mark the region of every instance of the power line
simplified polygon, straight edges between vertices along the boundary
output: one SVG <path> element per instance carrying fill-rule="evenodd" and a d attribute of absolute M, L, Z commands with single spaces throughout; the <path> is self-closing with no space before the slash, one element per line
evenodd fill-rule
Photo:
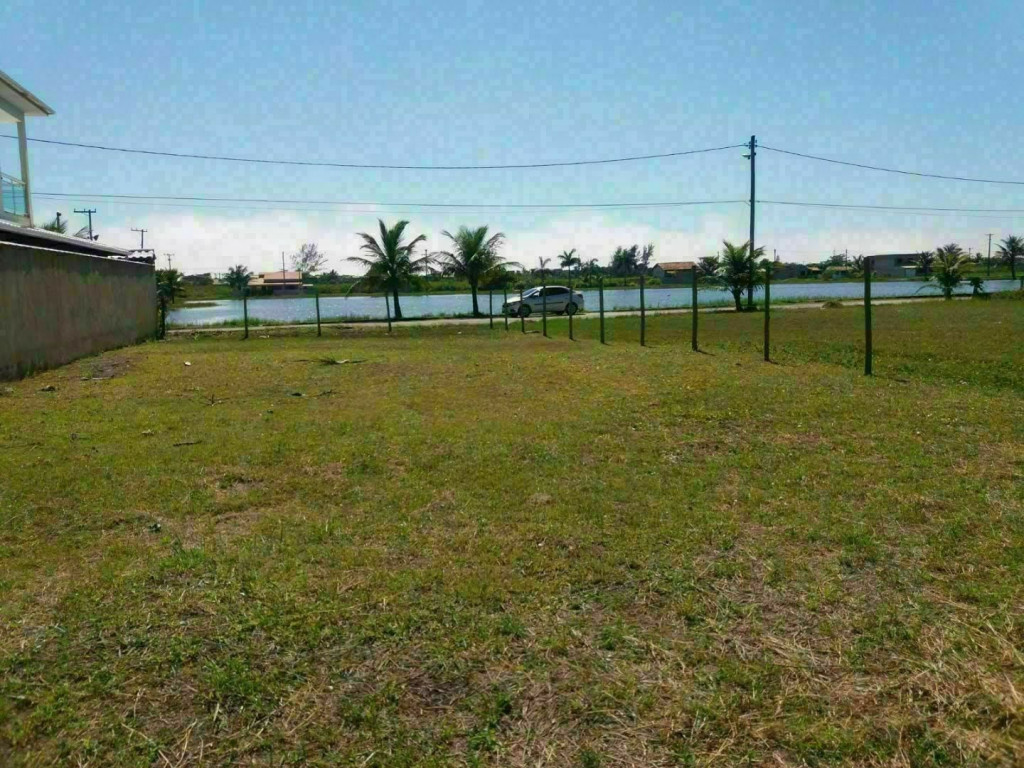
<path fill-rule="evenodd" d="M 382 208 L 467 209 L 497 210 L 506 209 L 541 210 L 644 208 L 734 204 L 746 202 L 742 200 L 659 201 L 645 202 L 512 204 L 508 203 L 451 203 L 318 200 L 263 198 L 238 198 L 203 196 L 183 196 L 93 193 L 69 193 L 42 192 L 34 193 L 36 197 L 56 199 L 91 199 L 114 200 L 176 201 L 190 203 L 213 202 L 218 203 L 277 204 L 304 205 L 356 206 L 378 206 Z"/>
<path fill-rule="evenodd" d="M 382 209 L 414 211 L 422 210 L 579 210 L 642 209 L 649 208 L 739 204 L 750 205 L 748 200 L 729 199 L 717 200 L 585 203 L 539 203 L 535 204 L 485 203 L 384 202 L 380 201 L 313 200 L 280 198 L 239 198 L 196 195 L 186 196 L 127 194 L 35 192 L 38 198 L 53 199 L 97 200 L 134 205 L 156 205 L 190 207 L 231 208 L 231 205 L 202 205 L 206 203 L 225 203 L 229 204 L 335 206 L 331 208 L 253 208 L 253 210 L 330 211 L 335 207 L 358 206 L 376 206 L 376 209 L 345 210 L 347 212 L 375 213 Z M 758 199 L 757 203 L 772 205 L 834 209 L 938 214 L 959 213 L 980 213 L 1024 215 L 1024 208 L 971 208 L 924 206 L 906 206 Z"/>
<path fill-rule="evenodd" d="M 852 162 L 792 151 L 761 145 L 762 149 L 793 156 L 846 166 L 917 177 L 932 178 L 945 180 L 1008 185 L 1024 185 L 1024 181 L 987 179 L 938 174 L 905 170 Z"/>
<path fill-rule="evenodd" d="M 29 138 L 31 142 L 62 146 L 132 154 L 189 159 L 223 161 L 258 164 L 358 169 L 451 171 L 472 170 L 533 169 L 610 164 L 670 158 L 721 151 L 745 145 L 740 144 L 691 150 L 620 157 L 604 159 L 515 164 L 469 165 L 368 164 L 364 163 L 287 160 L 163 151 L 119 147 L 35 138 Z M 0 134 L 4 138 L 17 138 L 9 135 Z"/>
<path fill-rule="evenodd" d="M 758 203 L 789 206 L 835 208 L 841 209 L 898 211 L 911 212 L 968 213 L 999 213 L 1024 214 L 1024 209 L 970 208 L 919 206 L 903 206 L 860 204 L 852 204 L 800 201 L 763 200 L 759 199 Z"/>

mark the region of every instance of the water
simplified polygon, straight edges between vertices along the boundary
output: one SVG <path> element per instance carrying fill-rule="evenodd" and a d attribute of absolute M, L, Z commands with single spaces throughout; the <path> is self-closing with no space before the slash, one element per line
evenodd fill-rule
<path fill-rule="evenodd" d="M 846 299 L 862 299 L 864 285 L 860 282 L 783 283 L 772 285 L 772 301 Z M 471 295 L 467 294 L 401 295 L 400 301 L 404 318 L 465 314 L 471 313 Z M 314 297 L 282 299 L 252 299 L 248 302 L 250 318 L 282 322 L 314 322 L 316 315 Z M 321 319 L 386 318 L 384 296 L 321 296 Z M 243 319 L 242 301 L 238 300 L 219 300 L 209 307 L 175 309 L 168 313 L 168 322 L 179 325 L 208 325 Z M 872 283 L 872 298 L 941 295 L 941 290 L 933 284 L 910 281 Z M 691 287 L 650 288 L 645 291 L 645 303 L 648 309 L 690 306 Z M 605 307 L 607 311 L 639 308 L 639 289 L 605 289 Z M 731 293 L 717 289 L 701 288 L 698 293 L 698 305 L 731 303 Z M 1015 289 L 1018 284 L 1010 280 L 992 280 L 985 283 L 986 291 L 993 292 Z M 590 311 L 598 310 L 598 291 L 584 290 L 585 308 Z M 485 314 L 488 310 L 488 295 L 482 292 L 479 297 L 480 308 Z M 500 315 L 501 293 L 494 293 L 494 313 Z M 969 294 L 971 287 L 964 284 L 956 293 Z"/>

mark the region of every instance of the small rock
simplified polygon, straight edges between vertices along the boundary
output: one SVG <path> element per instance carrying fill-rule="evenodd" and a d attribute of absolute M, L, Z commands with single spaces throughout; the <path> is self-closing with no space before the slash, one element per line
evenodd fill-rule
<path fill-rule="evenodd" d="M 56 391 L 56 387 L 54 385 L 50 384 L 51 385 L 46 385 L 40 388 L 41 393 L 42 392 L 52 392 Z"/>
<path fill-rule="evenodd" d="M 151 532 L 156 533 L 160 532 L 162 530 L 162 526 L 160 522 L 155 522 L 148 526 L 148 527 Z"/>
<path fill-rule="evenodd" d="M 190 366 L 192 365 L 190 361 L 184 361 L 184 365 L 186 366 Z"/>

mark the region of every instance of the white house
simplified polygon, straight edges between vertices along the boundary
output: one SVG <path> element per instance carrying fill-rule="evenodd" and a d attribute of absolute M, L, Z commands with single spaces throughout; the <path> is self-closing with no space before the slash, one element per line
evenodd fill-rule
<path fill-rule="evenodd" d="M 0 167 L 0 219 L 31 227 L 33 223 L 30 176 L 26 129 L 26 117 L 51 116 L 54 111 L 38 98 L 0 70 L 0 123 L 16 124 L 20 165 L 20 174 L 16 176 Z"/>

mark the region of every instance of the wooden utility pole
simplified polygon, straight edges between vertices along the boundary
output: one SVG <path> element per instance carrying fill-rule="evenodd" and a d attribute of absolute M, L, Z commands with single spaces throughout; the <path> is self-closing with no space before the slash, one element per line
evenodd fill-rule
<path fill-rule="evenodd" d="M 144 244 L 144 239 L 145 233 L 149 230 L 143 229 L 132 228 L 131 231 L 140 233 L 140 251 L 145 251 Z"/>
<path fill-rule="evenodd" d="M 991 275 L 991 248 L 993 233 L 987 233 L 988 241 L 987 269 L 986 275 L 989 276 Z"/>
<path fill-rule="evenodd" d="M 95 209 L 74 209 L 74 213 L 84 214 L 88 216 L 88 223 L 89 237 L 90 241 L 94 240 L 93 231 L 92 215 L 98 211 Z"/>
<path fill-rule="evenodd" d="M 750 160 L 750 176 L 749 249 L 748 253 L 751 263 L 750 281 L 747 292 L 747 309 L 753 309 L 754 273 L 756 266 L 754 262 L 756 249 L 755 244 L 755 226 L 756 200 L 755 196 L 756 184 L 756 136 L 752 135 L 749 142 L 749 154 L 744 156 Z"/>

